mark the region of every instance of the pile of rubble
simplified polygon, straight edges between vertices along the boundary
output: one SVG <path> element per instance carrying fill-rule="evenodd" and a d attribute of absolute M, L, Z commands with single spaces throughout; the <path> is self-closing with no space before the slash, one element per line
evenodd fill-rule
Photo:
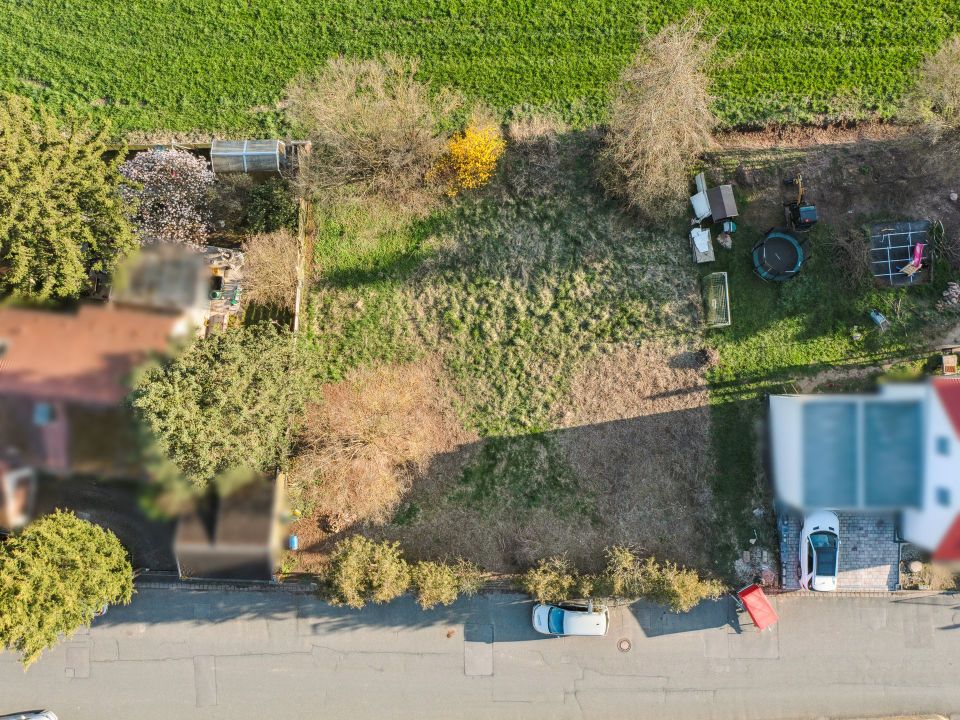
<path fill-rule="evenodd" d="M 943 299 L 939 304 L 942 308 L 950 306 L 955 306 L 960 305 L 960 285 L 956 282 L 952 281 L 948 283 L 946 290 L 943 293 Z"/>

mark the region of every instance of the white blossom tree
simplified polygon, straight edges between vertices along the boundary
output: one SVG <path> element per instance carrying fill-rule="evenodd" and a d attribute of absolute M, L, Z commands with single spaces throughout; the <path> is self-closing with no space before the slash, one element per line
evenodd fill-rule
<path fill-rule="evenodd" d="M 143 244 L 158 242 L 180 243 L 197 246 L 203 245 L 210 231 L 210 194 L 215 177 L 206 160 L 186 151 L 171 149 L 155 149 L 139 153 L 122 165 L 120 171 L 126 181 L 121 188 L 121 196 L 134 210 L 134 220 Z"/>

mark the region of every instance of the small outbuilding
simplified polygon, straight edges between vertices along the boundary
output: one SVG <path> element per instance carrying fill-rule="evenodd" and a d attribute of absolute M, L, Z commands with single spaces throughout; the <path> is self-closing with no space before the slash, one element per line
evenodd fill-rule
<path fill-rule="evenodd" d="M 708 189 L 704 173 L 699 173 L 695 178 L 696 194 L 690 197 L 695 222 L 700 223 L 708 219 L 717 222 L 737 217 L 739 215 L 732 186 L 728 184 Z"/>
<path fill-rule="evenodd" d="M 174 553 L 180 577 L 234 580 L 272 580 L 281 543 L 280 505 L 283 491 L 280 477 L 276 479 L 256 481 L 224 497 L 214 494 L 192 512 L 184 515 L 179 520 L 174 541 Z"/>
<path fill-rule="evenodd" d="M 210 157 L 212 168 L 215 174 L 248 173 L 279 174 L 286 163 L 286 150 L 285 143 L 279 140 L 220 140 L 216 139 L 211 142 Z"/>

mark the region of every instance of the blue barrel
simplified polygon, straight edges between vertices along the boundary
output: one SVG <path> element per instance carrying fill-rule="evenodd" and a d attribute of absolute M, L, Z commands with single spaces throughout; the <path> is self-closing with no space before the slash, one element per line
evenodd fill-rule
<path fill-rule="evenodd" d="M 288 543 L 288 549 L 292 551 L 297 551 L 299 547 L 299 541 L 297 535 L 293 534 L 289 536 Z"/>

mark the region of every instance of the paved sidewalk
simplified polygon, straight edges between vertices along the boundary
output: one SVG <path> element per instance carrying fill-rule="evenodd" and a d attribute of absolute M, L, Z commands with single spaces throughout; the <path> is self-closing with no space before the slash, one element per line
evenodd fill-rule
<path fill-rule="evenodd" d="M 899 578 L 898 560 L 900 551 L 894 536 L 895 518 L 892 514 L 884 513 L 859 514 L 839 512 L 841 545 L 837 587 L 839 591 L 895 591 Z M 784 589 L 798 589 L 799 542 L 802 520 L 798 514 L 792 513 L 780 529 L 780 547 L 782 563 L 782 580 Z"/>
<path fill-rule="evenodd" d="M 309 595 L 250 591 L 227 592 L 143 589 L 130 607 L 114 608 L 88 632 L 79 634 L 47 654 L 25 675 L 11 653 L 0 654 L 0 713 L 38 707 L 49 707 L 65 720 L 123 717 L 133 720 L 211 718 L 320 717 L 441 719 L 466 718 L 707 718 L 712 719 L 842 717 L 960 711 L 960 596 L 814 597 L 782 595 L 772 599 L 782 619 L 772 631 L 757 633 L 747 626 L 738 635 L 731 601 L 708 603 L 679 617 L 647 603 L 612 610 L 612 631 L 604 638 L 542 638 L 530 630 L 530 603 L 517 595 L 494 594 L 463 600 L 448 608 L 422 613 L 409 598 L 359 612 L 328 606 Z M 633 643 L 629 653 L 616 649 L 622 637 Z"/>

